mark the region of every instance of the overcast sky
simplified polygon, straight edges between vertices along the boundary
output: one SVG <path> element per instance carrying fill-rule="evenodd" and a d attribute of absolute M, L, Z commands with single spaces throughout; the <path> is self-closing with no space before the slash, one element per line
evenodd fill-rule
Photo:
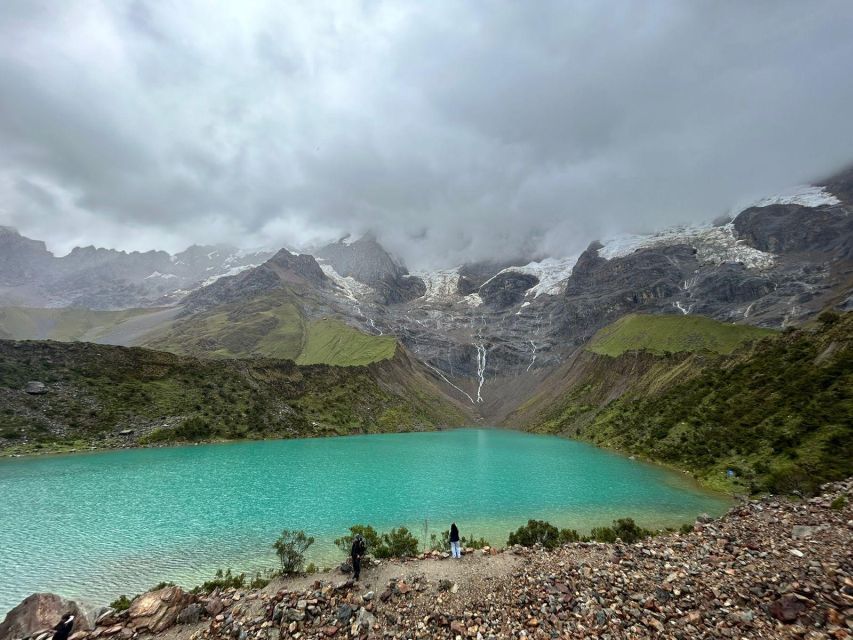
<path fill-rule="evenodd" d="M 177 251 L 192 243 L 228 242 L 244 246 L 304 246 L 370 229 L 414 268 L 526 252 L 568 255 L 613 232 L 650 230 L 677 222 L 704 221 L 726 212 L 734 203 L 819 177 L 853 161 L 853 1 L 685 1 L 383 2 L 192 2 L 3 0 L 0 10 L 0 220 L 64 253 L 76 244 Z"/>

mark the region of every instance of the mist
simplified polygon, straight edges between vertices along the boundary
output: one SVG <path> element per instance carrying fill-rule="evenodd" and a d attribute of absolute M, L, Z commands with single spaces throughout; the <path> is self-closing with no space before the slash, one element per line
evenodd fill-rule
<path fill-rule="evenodd" d="M 346 235 L 372 232 L 412 268 L 447 266 L 477 259 L 574 254 L 596 238 L 712 219 L 740 203 L 828 175 L 853 161 L 853 81 L 853 4 L 847 1 L 689 2 L 446 2 L 236 3 L 88 2 L 40 3 L 11 0 L 0 15 L 0 224 L 11 225 L 62 255 L 76 245 L 178 251 L 193 243 L 228 243 L 243 247 L 311 247 Z"/>

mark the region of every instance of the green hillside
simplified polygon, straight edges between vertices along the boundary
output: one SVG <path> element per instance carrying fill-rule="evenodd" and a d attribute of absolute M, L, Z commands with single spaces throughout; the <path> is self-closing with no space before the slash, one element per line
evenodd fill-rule
<path fill-rule="evenodd" d="M 351 366 L 364 365 L 393 358 L 397 342 L 393 336 L 372 336 L 334 319 L 313 320 L 305 316 L 302 306 L 306 301 L 285 288 L 276 291 L 242 302 L 223 305 L 179 318 L 163 330 L 144 341 L 143 346 L 184 355 L 221 358 L 270 357 L 291 359 L 301 364 L 327 364 L 339 366 Z"/>
<path fill-rule="evenodd" d="M 242 359 L 199 359 L 145 349 L 78 343 L 0 341 L 0 451 L 19 452 L 142 443 L 273 437 L 278 438 L 423 429 L 467 423 L 471 419 L 401 352 L 390 359 L 367 367 L 299 366 L 291 361 L 264 358 Z M 43 381 L 48 391 L 41 396 L 23 392 L 29 380 Z"/>
<path fill-rule="evenodd" d="M 96 341 L 102 336 L 121 324 L 143 316 L 157 314 L 161 309 L 133 309 L 117 311 L 102 311 L 79 308 L 46 308 L 2 307 L 0 311 L 0 339 L 48 339 L 62 341 L 72 341 L 81 340 Z"/>
<path fill-rule="evenodd" d="M 328 319 L 309 323 L 306 343 L 297 359 L 298 364 L 332 364 L 340 366 L 366 365 L 393 357 L 396 347 L 396 339 L 392 336 L 371 336 L 357 330 L 341 322 Z"/>
<path fill-rule="evenodd" d="M 628 353 L 613 357 L 590 353 L 577 358 L 562 374 L 569 383 L 550 405 L 527 423 L 530 430 L 567 435 L 690 470 L 706 484 L 730 491 L 812 491 L 823 482 L 853 475 L 853 312 L 842 315 L 826 313 L 815 327 L 790 330 L 723 355 L 684 352 L 663 355 Z"/>
<path fill-rule="evenodd" d="M 592 352 L 615 357 L 628 351 L 646 350 L 656 354 L 706 350 L 721 354 L 730 353 L 744 342 L 775 334 L 773 330 L 745 325 L 726 324 L 702 316 L 684 315 L 661 315 L 629 314 L 597 332 L 586 348 Z"/>

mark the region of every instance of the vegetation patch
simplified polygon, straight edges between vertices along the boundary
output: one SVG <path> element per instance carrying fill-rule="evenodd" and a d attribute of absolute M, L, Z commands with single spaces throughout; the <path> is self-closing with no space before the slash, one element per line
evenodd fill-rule
<path fill-rule="evenodd" d="M 853 313 L 840 314 L 823 314 L 815 326 L 782 332 L 726 355 L 674 354 L 660 356 L 658 363 L 648 363 L 617 399 L 604 403 L 589 402 L 589 397 L 607 397 L 608 372 L 626 364 L 613 358 L 611 370 L 601 362 L 559 402 L 541 416 L 531 429 L 582 438 L 598 445 L 636 454 L 694 472 L 705 484 L 731 492 L 813 493 L 821 484 L 853 474 Z M 664 377 L 665 370 L 678 370 L 680 375 Z"/>
<path fill-rule="evenodd" d="M 365 365 L 393 358 L 396 348 L 396 339 L 392 336 L 371 336 L 338 321 L 328 319 L 312 322 L 308 325 L 307 340 L 303 350 L 297 359 L 298 364 L 328 364 L 340 366 L 352 366 Z"/>
<path fill-rule="evenodd" d="M 728 354 L 745 342 L 762 338 L 778 333 L 772 330 L 752 326 L 722 323 L 702 316 L 629 314 L 597 332 L 586 348 L 592 352 L 613 357 L 618 356 L 628 351 L 644 350 L 659 354 L 668 353 L 707 351 L 719 354 Z"/>

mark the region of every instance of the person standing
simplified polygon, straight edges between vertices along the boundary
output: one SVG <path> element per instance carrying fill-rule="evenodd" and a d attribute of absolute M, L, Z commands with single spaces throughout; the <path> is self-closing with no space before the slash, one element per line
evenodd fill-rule
<path fill-rule="evenodd" d="M 459 530 L 455 522 L 451 524 L 450 531 L 449 539 L 451 548 L 452 558 L 461 558 Z"/>
<path fill-rule="evenodd" d="M 361 567 L 361 560 L 366 551 L 366 545 L 363 537 L 360 533 L 355 535 L 351 548 L 351 556 L 355 582 L 359 580 Z"/>
<path fill-rule="evenodd" d="M 59 623 L 53 628 L 54 632 L 51 640 L 67 640 L 73 627 L 75 616 L 70 613 L 66 613 L 62 617 Z"/>

